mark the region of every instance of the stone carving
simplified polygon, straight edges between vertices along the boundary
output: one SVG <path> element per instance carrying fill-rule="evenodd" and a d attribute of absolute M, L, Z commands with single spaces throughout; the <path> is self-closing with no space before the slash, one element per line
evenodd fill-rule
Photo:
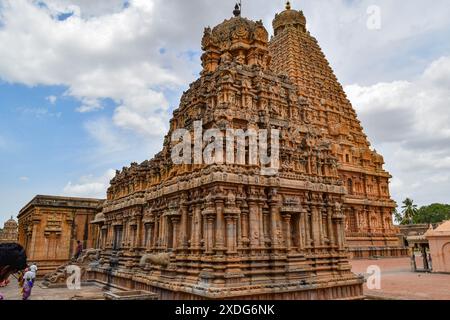
<path fill-rule="evenodd" d="M 66 269 L 70 266 L 76 266 L 80 268 L 81 272 L 81 277 L 84 278 L 89 267 L 95 266 L 99 264 L 103 261 L 100 257 L 101 250 L 97 249 L 87 249 L 89 250 L 84 250 L 80 256 L 77 260 L 73 260 L 60 266 L 54 271 L 45 275 L 44 278 L 43 284 L 47 286 L 54 284 L 60 284 L 65 283 L 69 275 Z"/>
<path fill-rule="evenodd" d="M 148 263 L 159 266 L 166 267 L 170 264 L 170 255 L 168 254 L 146 254 L 145 256 L 144 254 L 140 260 L 140 266 L 143 267 Z"/>

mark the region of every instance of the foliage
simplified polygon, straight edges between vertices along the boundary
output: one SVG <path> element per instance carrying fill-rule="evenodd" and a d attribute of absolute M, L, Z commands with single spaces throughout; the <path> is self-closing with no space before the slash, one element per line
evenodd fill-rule
<path fill-rule="evenodd" d="M 430 224 L 439 223 L 450 219 L 450 205 L 444 204 L 433 204 L 428 206 L 424 206 L 419 209 L 413 220 L 413 222 L 417 224 L 424 223 Z"/>
<path fill-rule="evenodd" d="M 402 210 L 401 212 L 395 211 L 394 216 L 395 222 L 401 225 L 416 224 L 433 224 L 442 222 L 450 219 L 450 205 L 446 204 L 432 204 L 428 206 L 423 206 L 418 209 L 417 205 L 415 205 L 413 199 L 408 198 L 403 201 Z"/>

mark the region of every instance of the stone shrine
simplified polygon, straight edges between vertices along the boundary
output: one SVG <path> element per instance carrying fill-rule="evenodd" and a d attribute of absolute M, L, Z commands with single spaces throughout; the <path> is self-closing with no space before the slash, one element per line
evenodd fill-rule
<path fill-rule="evenodd" d="M 18 241 L 18 223 L 11 216 L 11 219 L 10 219 L 4 223 L 4 225 L 3 229 L 0 229 L 0 243 L 17 243 Z"/>
<path fill-rule="evenodd" d="M 98 229 L 93 227 L 90 223 L 101 208 L 103 200 L 38 195 L 29 202 L 20 212 L 18 217 L 19 221 L 19 243 L 25 248 L 29 263 L 30 262 L 36 263 L 39 268 L 39 277 L 53 271 L 61 265 L 70 261 L 74 254 L 78 239 L 82 244 L 84 249 L 91 248 L 97 246 L 95 242 L 97 237 L 95 233 Z"/>
<path fill-rule="evenodd" d="M 349 156 L 367 166 L 373 194 L 382 199 L 378 206 L 361 208 L 368 221 L 377 221 L 363 225 L 384 239 L 396 230 L 388 221 L 393 205 L 387 192 L 389 175 L 381 170 L 382 158 L 368 148 L 360 126 L 356 127 L 356 116 L 340 90 L 328 76 L 329 69 L 324 70 L 321 82 L 330 99 L 318 105 L 316 99 L 310 99 L 312 94 L 320 96 L 324 93 L 312 87 L 302 87 L 303 76 L 296 77 L 282 71 L 301 68 L 307 61 L 288 58 L 286 66 L 282 61 L 296 42 L 282 38 L 292 28 L 304 33 L 308 43 L 312 42 L 302 24 L 287 25 L 292 13 L 295 20 L 301 13 L 288 10 L 277 17 L 274 23 L 276 36 L 270 43 L 268 33 L 261 21 L 255 22 L 242 17 L 238 6 L 233 17 L 213 28 L 206 28 L 202 42 L 202 71 L 200 76 L 182 96 L 179 108 L 174 112 L 162 151 L 151 160 L 118 171 L 109 188 L 105 204 L 93 223 L 98 226 L 100 262 L 89 270 L 90 278 L 115 287 L 155 292 L 163 299 L 361 299 L 363 280 L 351 272 L 345 235 L 347 214 L 353 202 L 365 204 L 367 200 L 347 196 L 347 177 L 343 177 L 342 156 Z M 214 129 L 224 135 L 230 130 L 265 130 L 281 133 L 269 138 L 271 156 L 279 152 L 279 170 L 268 175 L 265 169 L 274 169 L 257 161 L 250 161 L 252 149 L 251 137 L 240 145 L 220 150 L 216 148 L 214 154 L 215 162 L 207 164 L 197 161 L 198 154 L 194 153 L 192 162 L 174 164 L 172 155 L 179 142 L 171 138 L 178 129 L 186 129 L 198 140 L 195 127 L 200 123 L 203 130 Z M 318 107 L 334 109 L 329 116 L 343 125 L 336 130 L 353 141 L 336 144 L 337 136 L 323 130 L 326 112 L 318 113 Z M 205 141 L 200 141 L 200 154 L 208 148 Z M 316 64 L 309 67 L 329 67 Z M 273 142 L 279 137 L 279 145 Z"/>

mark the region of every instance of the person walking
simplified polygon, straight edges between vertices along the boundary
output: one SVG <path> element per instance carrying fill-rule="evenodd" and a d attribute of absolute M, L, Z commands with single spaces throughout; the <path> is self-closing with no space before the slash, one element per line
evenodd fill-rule
<path fill-rule="evenodd" d="M 31 271 L 27 271 L 24 276 L 24 282 L 22 292 L 22 300 L 29 300 L 30 296 L 31 296 L 31 292 L 34 285 L 35 273 L 30 270 Z"/>
<path fill-rule="evenodd" d="M 33 281 L 33 285 L 37 276 L 38 267 L 37 267 L 35 263 L 32 263 L 30 267 L 29 266 L 29 270 L 34 274 Z"/>

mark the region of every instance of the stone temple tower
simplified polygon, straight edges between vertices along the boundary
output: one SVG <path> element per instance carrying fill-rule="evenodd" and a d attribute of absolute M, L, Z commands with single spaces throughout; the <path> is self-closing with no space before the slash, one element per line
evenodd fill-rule
<path fill-rule="evenodd" d="M 345 186 L 347 192 L 344 208 L 346 219 L 346 238 L 353 257 L 386 256 L 406 255 L 406 251 L 400 244 L 397 236 L 398 230 L 392 223 L 392 213 L 397 204 L 390 198 L 389 187 L 390 174 L 383 169 L 384 161 L 382 156 L 372 149 L 354 110 L 343 89 L 336 77 L 317 41 L 307 30 L 305 17 L 302 11 L 292 10 L 289 0 L 284 11 L 276 15 L 273 21 L 274 35 L 269 46 L 272 58 L 270 66 L 273 71 L 287 75 L 297 85 L 297 93 L 308 101 L 313 109 L 312 122 L 321 129 L 324 134 L 332 143 L 333 154 L 339 161 L 339 175 Z"/>
<path fill-rule="evenodd" d="M 101 237 L 98 242 L 102 258 L 88 273 L 94 279 L 120 287 L 145 289 L 157 293 L 161 299 L 359 299 L 362 295 L 362 279 L 351 272 L 346 244 L 343 208 L 345 191 L 337 170 L 337 162 L 329 140 L 312 120 L 314 108 L 306 99 L 298 95 L 297 85 L 286 76 L 270 70 L 269 35 L 261 21 L 252 21 L 242 17 L 237 6 L 233 17 L 213 28 L 206 28 L 202 41 L 202 73 L 182 96 L 179 107 L 174 113 L 162 151 L 151 160 L 119 170 L 111 183 L 99 222 Z M 190 136 L 197 140 L 196 128 L 199 122 L 202 130 L 212 129 L 223 134 L 230 131 L 267 130 L 280 133 L 270 138 L 270 153 L 279 152 L 278 170 L 270 173 L 262 162 L 250 162 L 252 145 L 251 141 L 229 145 L 216 147 L 215 157 L 223 157 L 214 163 L 195 162 L 197 155 L 194 151 L 194 161 L 177 164 L 172 157 L 179 143 L 173 134 L 184 129 L 183 142 Z M 208 147 L 200 141 L 200 156 Z M 278 146 L 271 142 L 278 139 Z"/>

